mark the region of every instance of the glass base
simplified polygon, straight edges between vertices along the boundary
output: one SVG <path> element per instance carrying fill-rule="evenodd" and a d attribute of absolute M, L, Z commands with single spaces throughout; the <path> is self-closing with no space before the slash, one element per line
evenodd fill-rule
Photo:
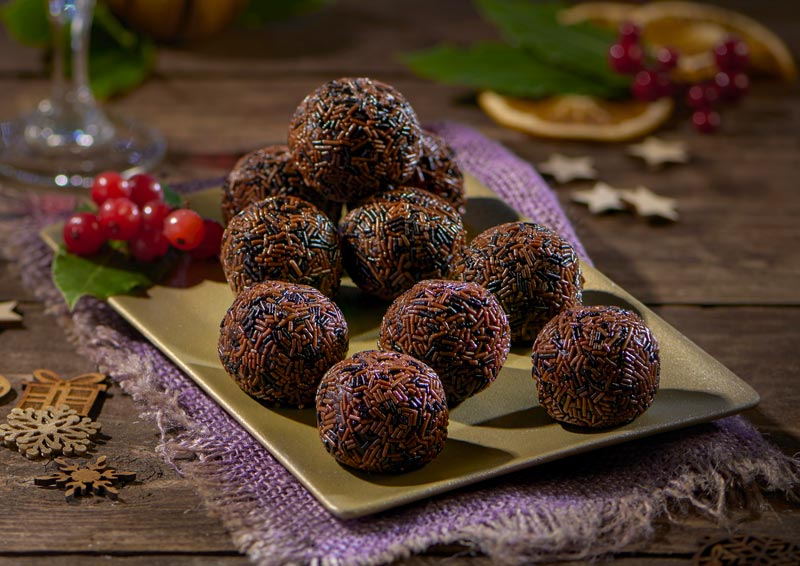
<path fill-rule="evenodd" d="M 107 117 L 114 129 L 114 136 L 104 143 L 95 146 L 83 147 L 76 144 L 65 147 L 43 147 L 39 144 L 31 144 L 26 137 L 26 128 L 30 123 L 29 116 L 7 122 L 0 122 L 0 174 L 26 184 L 52 188 L 89 188 L 95 175 L 101 172 L 111 170 L 127 175 L 145 171 L 160 161 L 166 151 L 166 142 L 156 130 L 108 112 Z"/>

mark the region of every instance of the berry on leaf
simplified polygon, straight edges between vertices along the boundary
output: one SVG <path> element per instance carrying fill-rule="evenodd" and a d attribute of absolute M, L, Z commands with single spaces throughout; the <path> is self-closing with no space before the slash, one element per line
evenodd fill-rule
<path fill-rule="evenodd" d="M 609 64 L 614 71 L 621 74 L 633 74 L 641 69 L 644 61 L 644 54 L 642 49 L 637 43 L 615 43 L 609 48 L 608 55 Z"/>
<path fill-rule="evenodd" d="M 749 89 L 750 82 L 748 76 L 742 72 L 733 72 L 719 71 L 714 78 L 714 82 L 721 98 L 727 101 L 737 101 L 743 97 Z"/>
<path fill-rule="evenodd" d="M 716 111 L 710 109 L 704 108 L 695 111 L 692 116 L 692 121 L 695 128 L 702 133 L 711 133 L 717 130 L 721 123 L 720 116 Z"/>
<path fill-rule="evenodd" d="M 161 230 L 145 225 L 129 243 L 129 248 L 132 256 L 137 260 L 141 262 L 150 262 L 165 256 L 169 249 L 169 242 L 163 234 Z"/>
<path fill-rule="evenodd" d="M 657 66 L 661 71 L 670 71 L 676 67 L 679 59 L 679 55 L 677 51 L 669 47 L 661 47 L 656 50 L 655 55 Z"/>
<path fill-rule="evenodd" d="M 631 92 L 636 99 L 642 101 L 653 101 L 669 94 L 671 89 L 671 83 L 668 78 L 664 75 L 651 70 L 642 70 L 637 73 L 631 86 Z"/>
<path fill-rule="evenodd" d="M 641 27 L 630 21 L 625 21 L 620 24 L 618 32 L 619 32 L 619 42 L 624 44 L 637 43 L 639 42 L 641 35 Z"/>
<path fill-rule="evenodd" d="M 224 230 L 219 223 L 209 219 L 205 219 L 204 224 L 205 230 L 202 242 L 190 252 L 191 256 L 195 259 L 206 259 L 217 256 L 220 251 L 222 238 Z"/>
<path fill-rule="evenodd" d="M 129 240 L 135 236 L 139 230 L 141 223 L 141 213 L 139 207 L 128 198 L 120 197 L 106 200 L 100 207 L 98 215 L 100 224 L 104 231 L 107 238 L 115 240 Z"/>
<path fill-rule="evenodd" d="M 723 71 L 741 71 L 746 69 L 749 59 L 749 49 L 746 43 L 740 39 L 731 37 L 715 46 L 714 51 L 714 57 L 718 68 Z"/>
<path fill-rule="evenodd" d="M 181 250 L 188 251 L 193 249 L 200 245 L 203 240 L 205 229 L 203 219 L 195 212 L 189 209 L 178 209 L 169 214 L 164 222 L 163 233 L 173 247 Z"/>
<path fill-rule="evenodd" d="M 62 234 L 67 250 L 71 253 L 83 256 L 88 256 L 97 253 L 106 240 L 103 230 L 96 215 L 86 212 L 74 214 L 68 218 L 64 226 Z"/>
<path fill-rule="evenodd" d="M 161 186 L 157 179 L 152 176 L 145 174 L 135 174 L 128 181 L 130 188 L 130 199 L 139 206 L 144 206 L 147 202 L 155 200 L 163 201 L 163 191 Z"/>
<path fill-rule="evenodd" d="M 94 177 L 90 191 L 90 195 L 95 204 L 101 205 L 110 198 L 130 197 L 130 187 L 127 182 L 119 173 L 112 171 L 108 171 L 99 174 Z"/>
<path fill-rule="evenodd" d="M 172 209 L 167 204 L 160 200 L 151 200 L 141 207 L 143 225 L 150 226 L 160 231 L 162 230 L 164 221 Z"/>

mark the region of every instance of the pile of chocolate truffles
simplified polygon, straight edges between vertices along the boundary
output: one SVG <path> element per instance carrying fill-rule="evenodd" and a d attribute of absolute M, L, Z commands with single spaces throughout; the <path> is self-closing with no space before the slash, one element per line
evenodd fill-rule
<path fill-rule="evenodd" d="M 344 465 L 371 472 L 396 473 L 418 469 L 434 459 L 445 445 L 450 409 L 493 384 L 506 360 L 512 342 L 533 345 L 533 372 L 541 405 L 557 421 L 589 428 L 612 426 L 630 421 L 649 407 L 658 385 L 658 345 L 637 315 L 607 306 L 581 310 L 583 277 L 578 259 L 571 245 L 549 228 L 525 221 L 492 227 L 467 244 L 463 219 L 466 203 L 463 178 L 454 152 L 443 139 L 423 130 L 410 103 L 392 86 L 366 78 L 343 78 L 323 84 L 301 102 L 290 121 L 287 145 L 272 145 L 246 154 L 229 174 L 223 188 L 222 211 L 227 224 L 221 248 L 222 269 L 236 297 L 220 327 L 219 353 L 224 367 L 243 391 L 267 404 L 295 407 L 315 406 L 320 439 L 328 452 Z M 377 349 L 348 356 L 348 325 L 335 300 L 344 270 L 363 293 L 391 303 L 382 321 Z"/>

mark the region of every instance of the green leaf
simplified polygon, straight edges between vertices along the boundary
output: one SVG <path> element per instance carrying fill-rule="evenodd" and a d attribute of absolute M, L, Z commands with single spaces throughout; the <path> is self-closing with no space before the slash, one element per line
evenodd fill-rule
<path fill-rule="evenodd" d="M 186 203 L 184 197 L 166 185 L 162 185 L 163 198 L 165 203 L 172 208 L 182 208 L 186 206 Z"/>
<path fill-rule="evenodd" d="M 566 7 L 560 3 L 543 3 L 526 0 L 476 0 L 477 6 L 486 18 L 498 27 L 511 43 L 526 48 L 538 60 L 568 72 L 572 72 L 600 82 L 616 90 L 618 96 L 625 96 L 631 79 L 615 73 L 608 64 L 607 55 L 609 47 L 615 40 L 614 33 L 586 23 L 574 25 L 563 25 L 558 20 L 558 12 Z"/>
<path fill-rule="evenodd" d="M 250 28 L 257 28 L 269 23 L 299 16 L 316 11 L 331 3 L 334 0 L 251 0 L 238 19 L 238 23 Z"/>
<path fill-rule="evenodd" d="M 551 95 L 567 93 L 590 95 L 601 97 L 611 97 L 617 94 L 617 89 L 604 83 L 586 78 L 578 74 L 568 72 L 534 59 L 523 49 L 500 43 L 482 42 L 466 48 L 444 45 L 403 56 L 405 63 L 418 75 L 450 84 L 492 90 L 512 96 L 527 98 L 539 98 Z"/>
<path fill-rule="evenodd" d="M 0 8 L 0 18 L 11 36 L 17 41 L 25 45 L 36 47 L 44 47 L 49 45 L 51 40 L 51 32 L 46 10 L 47 3 L 43 0 L 12 0 Z"/>
<path fill-rule="evenodd" d="M 95 10 L 89 57 L 89 73 L 92 90 L 96 98 L 103 99 L 131 90 L 145 80 L 155 66 L 156 50 L 154 43 L 143 36 L 137 35 L 125 28 L 121 24 L 105 5 L 99 4 Z"/>
<path fill-rule="evenodd" d="M 91 257 L 82 257 L 67 252 L 64 246 L 60 246 L 52 262 L 52 276 L 54 282 L 67 302 L 68 306 L 71 310 L 80 298 L 87 295 L 103 299 L 116 295 L 125 294 L 152 286 L 166 274 L 174 261 L 174 256 L 169 254 L 159 261 L 149 264 L 139 263 L 128 259 L 119 252 L 109 249 Z"/>

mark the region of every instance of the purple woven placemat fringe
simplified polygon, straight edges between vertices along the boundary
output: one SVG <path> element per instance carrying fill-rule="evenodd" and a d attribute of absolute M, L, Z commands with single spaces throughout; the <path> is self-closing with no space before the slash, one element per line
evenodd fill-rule
<path fill-rule="evenodd" d="M 50 252 L 37 237 L 38 227 L 54 217 L 40 211 L 2 232 L 12 241 L 8 251 L 15 258 L 27 283 L 62 323 L 80 350 L 140 402 L 143 413 L 156 421 L 163 435 L 158 451 L 196 485 L 209 510 L 221 518 L 238 548 L 258 564 L 383 564 L 441 544 L 458 543 L 487 554 L 499 563 L 510 564 L 601 556 L 649 540 L 654 520 L 680 509 L 696 509 L 720 521 L 726 519 L 730 495 L 746 491 L 748 501 L 759 501 L 762 489 L 792 493 L 800 481 L 800 465 L 767 443 L 744 419 L 734 417 L 582 455 L 517 473 L 470 488 L 363 519 L 343 521 L 333 518 L 267 451 L 157 350 L 103 302 L 84 297 L 70 314 L 49 279 Z M 434 127 L 457 149 L 462 165 L 525 214 L 557 229 L 576 245 L 580 246 L 553 195 L 531 167 L 503 148 L 463 125 L 441 124 Z"/>

